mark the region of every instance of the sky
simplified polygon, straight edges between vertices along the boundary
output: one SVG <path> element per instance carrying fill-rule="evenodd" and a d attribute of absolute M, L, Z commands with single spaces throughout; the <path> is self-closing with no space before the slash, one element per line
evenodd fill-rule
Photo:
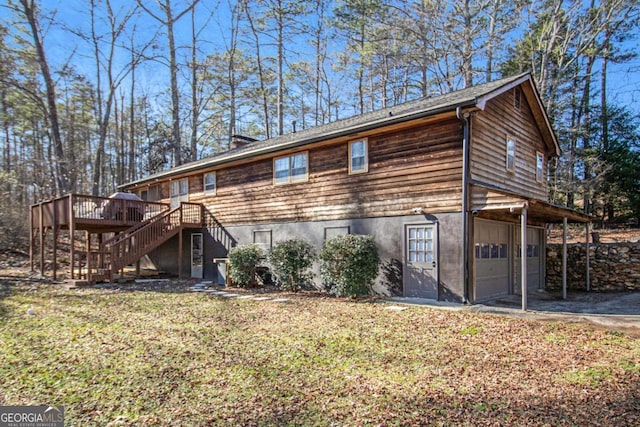
<path fill-rule="evenodd" d="M 59 24 L 45 28 L 45 44 L 49 60 L 55 70 L 72 57 L 72 61 L 78 72 L 90 77 L 95 75 L 95 67 L 89 46 L 77 36 L 70 33 L 68 29 L 87 33 L 90 27 L 88 0 L 40 0 L 47 11 L 56 11 L 55 18 Z M 197 6 L 196 22 L 198 27 L 206 26 L 202 33 L 200 47 L 201 55 L 223 50 L 229 33 L 230 20 L 229 5 L 230 0 L 201 0 Z M 624 64 L 610 64 L 608 76 L 609 85 L 608 96 L 610 103 L 624 104 L 637 113 L 640 113 L 640 58 L 636 58 Z M 140 90 L 147 93 L 161 92 L 168 88 L 168 69 L 162 62 L 149 62 L 137 73 L 136 84 Z M 136 37 L 140 40 L 149 40 L 159 29 L 158 23 L 142 11 L 134 18 L 139 33 Z M 191 38 L 190 14 L 186 14 L 176 25 L 176 37 L 178 46 L 188 47 Z M 136 4 L 135 0 L 112 0 L 112 6 L 117 15 L 122 15 Z M 116 69 L 125 68 L 129 61 L 129 55 L 122 50 L 116 57 Z M 9 0 L 0 0 L 0 19 L 6 20 L 8 16 L 6 5 Z M 627 42 L 626 47 L 640 55 L 638 39 Z M 303 44 L 287 47 L 292 51 L 302 54 L 310 47 Z M 187 0 L 174 0 L 174 9 L 179 10 Z M 160 47 L 166 45 L 166 37 L 160 33 L 157 45 Z M 148 8 L 158 11 L 155 1 L 147 0 Z M 187 49 L 181 48 L 178 53 L 183 57 L 189 54 Z"/>

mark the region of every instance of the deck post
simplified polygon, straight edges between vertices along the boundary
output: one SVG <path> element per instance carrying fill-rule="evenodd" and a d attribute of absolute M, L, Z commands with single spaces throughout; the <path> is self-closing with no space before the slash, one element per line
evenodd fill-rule
<path fill-rule="evenodd" d="M 521 309 L 526 312 L 527 308 L 527 207 L 523 206 L 521 213 L 521 248 L 520 253 L 521 261 L 520 265 L 521 275 Z"/>
<path fill-rule="evenodd" d="M 86 279 L 90 284 L 91 266 L 91 235 L 90 231 L 87 230 L 86 235 L 87 242 L 86 247 Z M 81 279 L 81 265 L 79 262 L 79 277 L 77 278 Z"/>
<path fill-rule="evenodd" d="M 42 201 L 39 205 L 40 218 L 39 221 L 39 229 L 40 237 L 39 235 L 40 243 L 40 276 L 44 278 L 45 258 L 45 253 L 44 230 L 44 221 L 43 217 L 44 211 L 43 204 Z"/>
<path fill-rule="evenodd" d="M 57 239 L 58 235 L 57 218 L 57 201 L 55 198 L 52 205 L 52 232 L 53 236 L 52 253 L 52 269 L 53 267 L 52 277 L 53 281 L 57 281 Z"/>
<path fill-rule="evenodd" d="M 562 298 L 567 300 L 567 218 L 564 216 L 563 221 L 562 252 Z"/>
<path fill-rule="evenodd" d="M 586 269 L 585 274 L 586 286 L 586 290 L 591 292 L 590 273 L 590 225 L 591 225 L 588 221 L 586 224 L 586 255 L 585 259 Z"/>
<path fill-rule="evenodd" d="M 182 279 L 183 257 L 183 234 L 181 226 L 179 229 L 179 245 L 178 266 L 178 279 Z"/>
<path fill-rule="evenodd" d="M 35 237 L 34 235 L 33 220 L 33 206 L 31 206 L 29 212 L 29 241 L 30 245 L 29 249 L 30 269 L 31 272 L 35 271 L 34 270 L 34 256 L 33 249 Z"/>
<path fill-rule="evenodd" d="M 70 250 L 70 277 L 72 280 L 76 277 L 74 275 L 75 243 L 75 223 L 74 218 L 73 199 L 73 195 L 69 193 L 68 198 L 69 208 L 68 206 L 69 224 Z"/>

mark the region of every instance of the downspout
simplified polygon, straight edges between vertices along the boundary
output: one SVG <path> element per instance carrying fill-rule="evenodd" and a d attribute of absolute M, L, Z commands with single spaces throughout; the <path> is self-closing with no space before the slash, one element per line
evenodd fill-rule
<path fill-rule="evenodd" d="M 469 145 L 469 125 L 468 114 L 463 114 L 460 105 L 456 109 L 457 118 L 463 122 L 463 154 L 462 177 L 462 237 L 463 241 L 462 256 L 462 269 L 463 275 L 462 279 L 463 293 L 463 303 L 468 303 L 470 294 L 469 271 L 469 238 L 468 234 L 469 228 L 469 199 L 468 195 L 469 169 L 469 153 L 470 149 Z"/>

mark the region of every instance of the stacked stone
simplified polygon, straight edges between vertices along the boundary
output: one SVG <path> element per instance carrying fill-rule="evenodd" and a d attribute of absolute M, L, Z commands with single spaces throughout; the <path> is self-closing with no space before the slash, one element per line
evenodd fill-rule
<path fill-rule="evenodd" d="M 640 291 L 640 241 L 638 242 L 602 243 L 590 245 L 590 268 L 591 290 L 604 292 L 623 291 Z M 569 244 L 567 248 L 567 288 L 573 290 L 586 290 L 586 267 L 585 244 Z M 560 289 L 562 285 L 562 244 L 547 244 L 547 289 L 551 290 Z"/>

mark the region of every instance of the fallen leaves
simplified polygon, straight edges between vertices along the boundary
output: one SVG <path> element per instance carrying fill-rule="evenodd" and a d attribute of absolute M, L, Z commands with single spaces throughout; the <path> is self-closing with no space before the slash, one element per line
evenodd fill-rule
<path fill-rule="evenodd" d="M 637 425 L 640 421 L 640 342 L 622 333 L 593 329 L 584 324 L 546 323 L 474 313 L 442 311 L 416 306 L 402 311 L 388 311 L 383 304 L 357 302 L 309 295 L 277 295 L 291 299 L 286 305 L 265 301 L 214 298 L 205 294 L 189 293 L 185 283 L 154 285 L 146 283 L 142 289 L 113 288 L 70 290 L 49 286 L 18 285 L 0 301 L 0 376 L 3 380 L 0 404 L 64 404 L 69 425 L 101 424 L 122 425 L 210 424 L 215 425 L 343 425 Z M 24 315 L 31 306 L 37 315 Z"/>

